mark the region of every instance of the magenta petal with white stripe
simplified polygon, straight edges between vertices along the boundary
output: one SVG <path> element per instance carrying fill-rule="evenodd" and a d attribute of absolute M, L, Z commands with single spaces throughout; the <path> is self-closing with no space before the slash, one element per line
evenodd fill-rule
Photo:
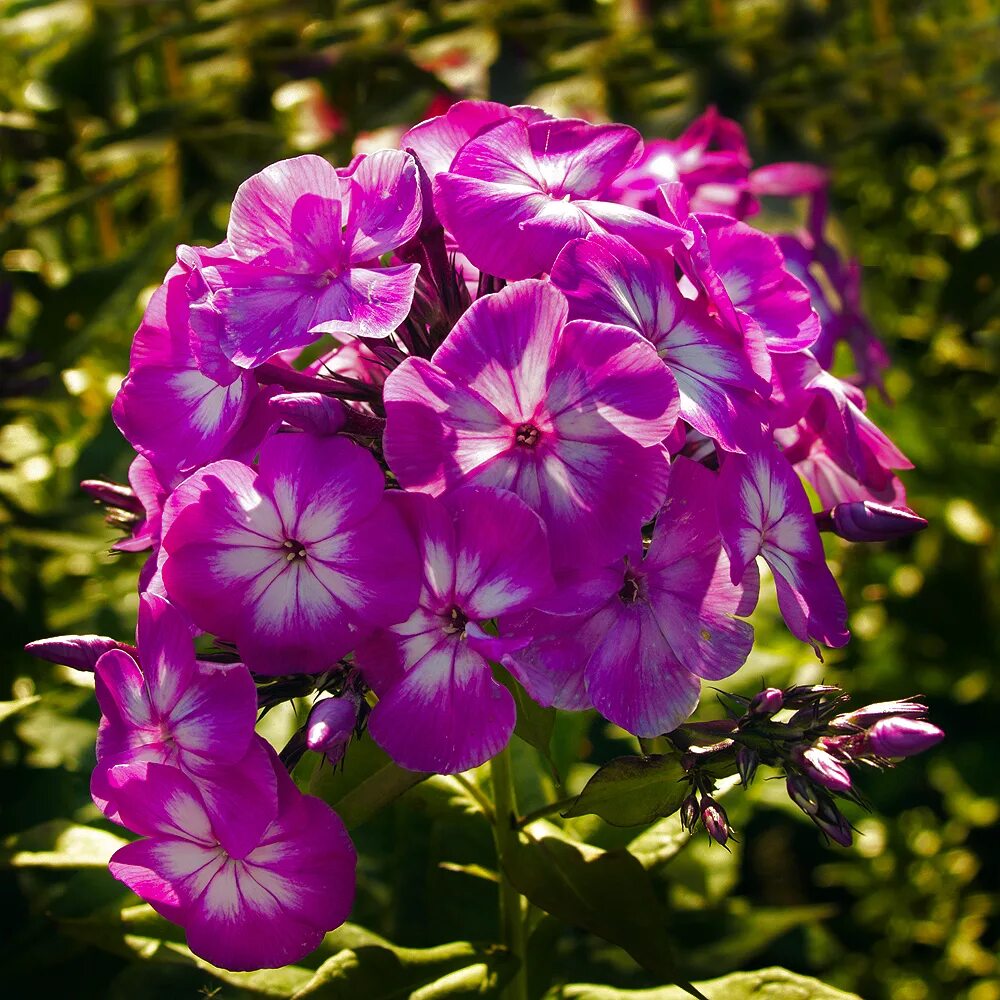
<path fill-rule="evenodd" d="M 122 803 L 122 820 L 132 829 L 148 838 L 126 845 L 112 856 L 110 872 L 166 917 L 185 928 L 191 950 L 214 965 L 235 971 L 279 967 L 296 962 L 318 946 L 324 934 L 344 922 L 353 903 L 356 854 L 342 822 L 322 801 L 299 793 L 279 763 L 272 764 L 278 786 L 277 816 L 246 850 L 232 854 L 222 846 L 226 839 L 215 820 L 210 817 L 194 784 L 178 771 L 154 763 L 117 766 L 108 777 Z"/>
<path fill-rule="evenodd" d="M 673 257 L 644 256 L 625 240 L 613 236 L 595 235 L 568 243 L 553 266 L 551 281 L 567 295 L 572 319 L 586 319 L 628 327 L 651 342 L 675 378 L 680 396 L 680 415 L 698 431 L 714 439 L 726 450 L 737 451 L 760 442 L 763 409 L 756 392 L 761 383 L 744 351 L 743 338 L 712 320 L 702 300 L 688 300 L 680 291 Z"/>
<path fill-rule="evenodd" d="M 167 555 L 162 572 L 166 590 L 200 628 L 235 641 L 245 663 L 254 671 L 271 674 L 320 671 L 332 665 L 372 629 L 404 620 L 415 606 L 419 585 L 415 547 L 395 508 L 383 502 L 383 476 L 370 453 L 345 438 L 291 434 L 270 438 L 261 448 L 258 472 L 233 460 L 214 463 L 195 476 L 190 498 L 165 528 L 163 545 Z"/>
<path fill-rule="evenodd" d="M 773 447 L 752 454 L 729 456 L 723 464 L 718 483 L 718 508 L 723 540 L 732 564 L 732 580 L 739 580 L 759 553 L 774 574 L 781 611 L 792 634 L 817 648 L 818 641 L 833 648 L 845 645 L 850 638 L 846 628 L 847 608 L 826 562 L 822 544 L 803 486 L 785 457 Z"/>
<path fill-rule="evenodd" d="M 430 361 L 410 357 L 385 382 L 386 426 L 384 448 L 387 461 L 404 487 L 436 495 L 465 484 L 496 486 L 514 492 L 545 519 L 556 561 L 562 564 L 607 562 L 623 550 L 639 527 L 656 513 L 664 497 L 668 467 L 661 445 L 676 423 L 679 404 L 674 380 L 649 344 L 630 330 L 587 321 L 566 322 L 566 298 L 548 283 L 531 280 L 517 283 L 472 304 Z"/>
<path fill-rule="evenodd" d="M 383 632 L 358 650 L 357 660 L 368 683 L 380 694 L 370 717 L 369 728 L 374 739 L 400 764 L 412 770 L 452 773 L 481 764 L 507 745 L 516 715 L 512 695 L 494 679 L 487 657 L 501 657 L 512 645 L 487 633 L 479 626 L 501 614 L 517 612 L 544 597 L 552 588 L 548 543 L 543 522 L 515 494 L 495 489 L 468 486 L 439 499 L 419 493 L 394 497 L 420 546 L 424 578 L 419 605 L 408 620 Z"/>
<path fill-rule="evenodd" d="M 518 118 L 508 118 L 463 145 L 446 172 L 437 174 L 435 203 L 444 224 L 471 263 L 484 272 L 509 279 L 528 278 L 549 270 L 559 251 L 572 238 L 585 236 L 590 232 L 613 232 L 664 248 L 689 236 L 683 229 L 641 211 L 596 200 L 639 154 L 642 140 L 634 130 L 622 125 L 591 125 L 581 121 L 552 119 L 528 123 Z"/>

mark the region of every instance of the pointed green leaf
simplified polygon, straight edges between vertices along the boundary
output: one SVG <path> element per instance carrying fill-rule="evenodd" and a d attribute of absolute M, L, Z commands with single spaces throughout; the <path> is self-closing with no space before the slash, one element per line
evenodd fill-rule
<path fill-rule="evenodd" d="M 66 820 L 53 820 L 5 839 L 0 850 L 0 867 L 37 868 L 63 868 L 70 869 L 106 866 L 112 854 L 127 843 L 125 839 L 103 830 L 73 823 Z"/>
<path fill-rule="evenodd" d="M 676 755 L 657 755 L 645 756 L 632 755 L 615 758 L 604 765 L 592 776 L 577 799 L 566 813 L 567 817 L 596 814 L 613 826 L 629 826 L 645 824 L 678 811 L 689 790 L 687 783 L 681 780 L 685 772 Z"/>
<path fill-rule="evenodd" d="M 382 946 L 369 945 L 341 951 L 322 964 L 309 981 L 294 994 L 292 1000 L 356 1000 L 359 996 L 369 1000 L 391 1000 L 413 996 L 422 989 L 436 984 L 444 991 L 420 993 L 425 998 L 469 995 L 470 982 L 481 987 L 492 979 L 497 981 L 513 961 L 505 950 L 494 946 L 481 946 L 465 942 L 458 942 L 426 949 L 400 948 L 386 942 Z M 450 986 L 443 980 L 457 975 Z"/>
<path fill-rule="evenodd" d="M 624 851 L 605 851 L 568 839 L 554 825 L 540 822 L 531 825 L 512 843 L 503 860 L 505 873 L 516 889 L 536 906 L 572 926 L 582 927 L 621 947 L 649 971 L 676 982 L 676 964 L 671 954 L 666 914 L 654 891 L 649 877 L 636 858 Z"/>
<path fill-rule="evenodd" d="M 832 988 L 813 978 L 799 975 L 777 967 L 753 972 L 742 972 L 695 984 L 708 1000 L 862 1000 L 857 995 Z M 604 986 L 579 984 L 562 987 L 557 996 L 562 1000 L 687 1000 L 688 994 L 678 986 L 644 990 L 622 990 Z"/>
<path fill-rule="evenodd" d="M 349 829 L 358 826 L 412 787 L 425 779 L 427 774 L 407 770 L 398 766 L 366 735 L 360 740 L 352 743 L 342 769 L 331 767 L 325 762 L 314 770 L 308 784 L 308 792 L 328 802 L 339 814 Z"/>

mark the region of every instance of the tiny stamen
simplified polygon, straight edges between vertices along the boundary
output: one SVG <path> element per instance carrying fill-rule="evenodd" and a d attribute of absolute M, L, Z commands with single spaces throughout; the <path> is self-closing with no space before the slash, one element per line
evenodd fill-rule
<path fill-rule="evenodd" d="M 539 430 L 532 424 L 526 423 L 519 426 L 516 431 L 515 440 L 516 444 L 523 447 L 534 447 L 538 442 L 541 436 Z"/>
<path fill-rule="evenodd" d="M 298 560 L 305 560 L 307 553 L 305 546 L 299 541 L 291 539 L 286 539 L 282 544 L 284 548 L 290 550 L 284 555 L 288 564 Z"/>

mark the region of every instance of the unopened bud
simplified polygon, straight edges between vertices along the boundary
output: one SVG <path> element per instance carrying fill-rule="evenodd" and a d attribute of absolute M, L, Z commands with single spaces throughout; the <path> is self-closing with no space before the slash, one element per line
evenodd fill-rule
<path fill-rule="evenodd" d="M 914 756 L 937 744 L 945 735 L 941 729 L 926 721 L 904 717 L 889 717 L 876 722 L 868 732 L 868 742 L 872 750 L 877 756 L 889 758 Z"/>
<path fill-rule="evenodd" d="M 111 649 L 120 649 L 137 658 L 139 652 L 134 646 L 119 642 L 109 637 L 97 635 L 65 635 L 32 641 L 24 647 L 26 652 L 42 660 L 82 670 L 93 671 L 100 656 Z"/>
<path fill-rule="evenodd" d="M 80 488 L 91 497 L 106 506 L 142 515 L 145 513 L 142 503 L 136 494 L 130 487 L 119 484 L 97 480 L 85 480 L 80 483 Z"/>
<path fill-rule="evenodd" d="M 889 702 L 874 703 L 848 713 L 840 715 L 831 721 L 831 725 L 840 728 L 865 728 L 872 725 L 880 720 L 898 716 L 905 716 L 919 718 L 925 715 L 928 711 L 927 706 L 920 702 L 912 699 L 905 699 Z"/>
<path fill-rule="evenodd" d="M 736 761 L 739 775 L 744 788 L 748 787 L 755 775 L 760 761 L 759 754 L 755 751 L 745 746 L 740 746 L 737 751 L 736 756 Z"/>
<path fill-rule="evenodd" d="M 844 847 L 849 847 L 853 840 L 853 832 L 849 823 L 831 799 L 824 797 L 820 804 L 820 808 L 817 814 L 811 817 L 818 828 L 832 840 Z"/>
<path fill-rule="evenodd" d="M 846 540 L 858 542 L 884 541 L 907 536 L 925 528 L 928 521 L 906 508 L 891 507 L 871 501 L 865 500 L 838 504 L 829 511 L 829 529 Z M 827 522 L 823 521 L 820 527 L 825 527 Z"/>
<path fill-rule="evenodd" d="M 784 707 L 784 693 L 778 688 L 765 688 L 754 696 L 750 702 L 748 711 L 750 715 L 765 716 L 772 716 Z"/>
<path fill-rule="evenodd" d="M 820 804 L 816 791 L 807 779 L 801 775 L 790 775 L 786 780 L 786 790 L 792 802 L 805 813 L 811 817 L 815 816 L 819 812 Z"/>
<path fill-rule="evenodd" d="M 357 724 L 358 710 L 358 703 L 352 696 L 345 696 L 338 698 L 328 698 L 316 703 L 310 713 L 306 728 L 306 743 L 310 750 L 324 753 L 332 765 L 341 761 Z"/>
<path fill-rule="evenodd" d="M 336 434 L 343 429 L 347 419 L 346 408 L 340 400 L 318 392 L 281 393 L 271 398 L 268 405 L 285 422 L 301 430 L 320 436 L 327 436 Z"/>
<path fill-rule="evenodd" d="M 851 790 L 852 785 L 851 776 L 843 765 L 831 754 L 820 747 L 812 746 L 794 753 L 795 761 L 811 780 L 833 791 L 845 794 Z"/>
<path fill-rule="evenodd" d="M 709 796 L 705 796 L 701 803 L 701 819 L 706 830 L 713 840 L 723 846 L 727 843 L 731 835 L 731 830 L 726 812 L 718 802 Z"/>
<path fill-rule="evenodd" d="M 766 165 L 751 172 L 749 176 L 750 191 L 755 195 L 791 197 L 813 193 L 827 187 L 829 173 L 823 168 L 813 164 L 802 162 L 781 162 Z"/>
<path fill-rule="evenodd" d="M 694 794 L 690 794 L 683 800 L 680 810 L 680 819 L 683 827 L 692 833 L 697 824 L 699 817 L 699 813 L 698 800 Z"/>

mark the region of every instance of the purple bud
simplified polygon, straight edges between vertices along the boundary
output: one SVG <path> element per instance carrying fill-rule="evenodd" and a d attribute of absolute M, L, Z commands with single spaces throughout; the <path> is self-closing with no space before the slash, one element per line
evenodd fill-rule
<path fill-rule="evenodd" d="M 337 698 L 328 698 L 316 703 L 310 713 L 306 729 L 306 743 L 310 750 L 324 753 L 331 764 L 338 764 L 342 759 L 357 723 L 358 703 L 353 697 L 345 696 Z"/>
<path fill-rule="evenodd" d="M 910 757 L 925 751 L 939 742 L 945 735 L 941 729 L 926 721 L 903 717 L 889 717 L 876 722 L 868 732 L 868 742 L 873 752 L 880 757 Z"/>
<path fill-rule="evenodd" d="M 269 400 L 269 407 L 285 422 L 301 430 L 320 436 L 334 435 L 343 429 L 346 422 L 346 408 L 341 401 L 319 392 L 280 393 Z"/>
<path fill-rule="evenodd" d="M 731 832 L 726 812 L 720 804 L 709 796 L 705 796 L 702 800 L 701 807 L 701 819 L 706 830 L 713 840 L 724 846 L 730 838 Z"/>
<path fill-rule="evenodd" d="M 749 184 L 751 192 L 756 195 L 790 197 L 813 193 L 826 187 L 828 180 L 828 172 L 819 166 L 803 162 L 781 162 L 767 165 L 752 171 L 749 176 Z"/>
<path fill-rule="evenodd" d="M 831 754 L 822 748 L 814 746 L 796 752 L 793 756 L 798 764 L 811 780 L 833 791 L 846 794 L 851 790 L 852 784 L 850 775 L 844 766 Z"/>
<path fill-rule="evenodd" d="M 925 528 L 928 521 L 906 508 L 896 508 L 866 500 L 838 504 L 829 512 L 832 531 L 844 539 L 857 542 L 883 541 L 907 536 Z"/>
<path fill-rule="evenodd" d="M 923 717 L 928 711 L 927 706 L 920 702 L 912 699 L 870 704 L 854 711 L 838 716 L 831 721 L 831 725 L 838 728 L 864 728 L 872 725 L 882 719 L 898 716 Z"/>
<path fill-rule="evenodd" d="M 740 746 L 737 751 L 736 756 L 736 761 L 739 774 L 744 788 L 748 787 L 753 780 L 759 764 L 759 754 L 755 751 L 745 746 Z"/>
<path fill-rule="evenodd" d="M 750 715 L 771 716 L 782 709 L 784 705 L 784 693 L 778 688 L 765 688 L 754 696 L 750 703 L 748 711 Z"/>
<path fill-rule="evenodd" d="M 80 488 L 94 499 L 106 506 L 139 514 L 145 513 L 141 502 L 133 490 L 128 486 L 97 480 L 85 480 L 80 483 Z"/>
<path fill-rule="evenodd" d="M 113 649 L 123 650 L 134 657 L 138 657 L 138 650 L 133 646 L 119 642 L 109 637 L 97 635 L 65 635 L 32 641 L 24 647 L 26 652 L 42 660 L 82 670 L 93 671 L 98 660 L 103 653 Z"/>
<path fill-rule="evenodd" d="M 835 842 L 845 847 L 849 847 L 853 841 L 853 832 L 849 823 L 831 799 L 825 798 L 821 802 L 818 814 L 811 817 L 818 828 Z"/>
<path fill-rule="evenodd" d="M 815 816 L 819 812 L 820 804 L 816 791 L 805 777 L 801 775 L 790 775 L 786 780 L 786 790 L 792 802 L 805 813 L 811 817 Z"/>
<path fill-rule="evenodd" d="M 680 819 L 683 827 L 692 833 L 699 819 L 699 814 L 698 801 L 695 795 L 691 794 L 684 799 L 680 808 Z"/>

